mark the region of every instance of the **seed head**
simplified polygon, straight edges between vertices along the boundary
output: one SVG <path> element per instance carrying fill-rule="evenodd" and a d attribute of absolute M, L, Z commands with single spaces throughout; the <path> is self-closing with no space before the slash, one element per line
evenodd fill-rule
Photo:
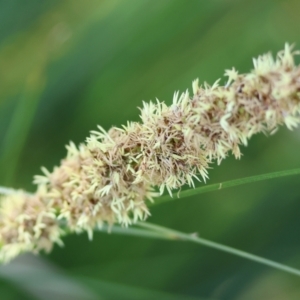
<path fill-rule="evenodd" d="M 240 145 L 247 145 L 249 137 L 260 132 L 273 134 L 279 126 L 284 124 L 291 130 L 299 125 L 300 119 L 300 67 L 295 65 L 293 48 L 286 43 L 284 50 L 278 53 L 276 59 L 269 53 L 254 59 L 254 68 L 250 73 L 240 74 L 234 69 L 224 71 L 227 78 L 225 86 L 219 86 L 219 79 L 211 86 L 206 83 L 199 87 L 197 79 L 192 84 L 193 95 L 186 91 L 180 95 L 176 91 L 171 107 L 160 101 L 144 103 L 140 111 L 141 122 L 129 122 L 121 128 L 113 127 L 107 132 L 99 126 L 97 131 L 92 131 L 86 142 L 77 147 L 71 142 L 67 147 L 67 156 L 51 172 L 43 168 L 44 176 L 35 176 L 34 182 L 37 186 L 37 192 L 33 195 L 20 192 L 2 198 L 0 213 L 0 241 L 2 245 L 0 259 L 9 260 L 22 251 L 50 250 L 53 243 L 61 243 L 59 224 L 62 219 L 68 230 L 76 232 L 87 231 L 91 239 L 94 226 L 101 226 L 105 222 L 111 225 L 115 223 L 127 226 L 139 220 L 145 220 L 150 213 L 146 203 L 164 192 L 165 188 L 170 193 L 184 185 L 194 186 L 194 179 L 205 181 L 208 177 L 207 169 L 212 161 L 220 163 L 231 151 L 236 158 L 240 158 Z M 153 190 L 157 186 L 160 194 Z"/>

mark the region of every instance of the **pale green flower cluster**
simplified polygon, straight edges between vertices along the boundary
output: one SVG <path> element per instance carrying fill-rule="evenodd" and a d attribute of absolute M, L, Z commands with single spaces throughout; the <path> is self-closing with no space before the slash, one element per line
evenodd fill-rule
<path fill-rule="evenodd" d="M 1 201 L 0 218 L 0 259 L 8 261 L 22 251 L 50 250 L 54 243 L 61 243 L 60 237 L 62 233 L 59 225 L 62 221 L 69 231 L 79 232 L 87 231 L 91 238 L 94 227 L 101 226 L 105 222 L 111 225 L 117 223 L 127 226 L 139 220 L 144 220 L 150 215 L 146 201 L 151 201 L 166 189 L 170 194 L 185 184 L 193 186 L 193 179 L 207 180 L 207 169 L 210 163 L 215 160 L 220 163 L 231 151 L 236 158 L 240 157 L 239 144 L 247 145 L 248 139 L 254 134 L 260 132 L 274 133 L 279 125 L 285 124 L 291 130 L 300 123 L 300 67 L 295 65 L 293 52 L 290 46 L 286 45 L 284 50 L 278 53 L 275 60 L 270 53 L 254 59 L 254 68 L 249 74 L 240 74 L 234 69 L 226 71 L 227 83 L 223 86 L 219 86 L 218 81 L 211 85 L 198 86 L 198 79 L 193 82 L 193 94 L 176 92 L 171 107 L 160 101 L 145 103 L 141 111 L 141 123 L 131 122 L 121 128 L 113 127 L 107 132 L 100 127 L 98 131 L 93 131 L 85 143 L 77 147 L 72 143 L 67 146 L 67 157 L 51 172 L 43 169 L 44 175 L 34 177 L 37 191 L 33 196 L 22 192 L 4 196 Z M 158 186 L 160 193 L 153 191 Z"/>

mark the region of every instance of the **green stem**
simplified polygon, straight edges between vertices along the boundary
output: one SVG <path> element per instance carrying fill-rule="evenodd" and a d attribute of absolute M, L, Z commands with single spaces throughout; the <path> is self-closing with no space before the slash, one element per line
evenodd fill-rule
<path fill-rule="evenodd" d="M 137 225 L 147 229 L 146 232 L 150 230 L 151 231 L 158 233 L 165 237 L 165 239 L 172 240 L 178 240 L 187 241 L 199 244 L 225 252 L 235 255 L 269 266 L 295 275 L 300 276 L 300 270 L 296 269 L 280 263 L 258 256 L 227 246 L 204 239 L 199 237 L 195 234 L 188 234 L 177 231 L 164 227 L 156 225 L 146 222 L 138 222 Z"/>
<path fill-rule="evenodd" d="M 111 226 L 113 227 L 104 224 L 101 228 L 94 229 L 97 231 L 108 233 L 133 236 L 148 238 L 162 239 L 165 240 L 166 238 L 166 234 L 164 233 L 158 232 L 151 230 L 139 229 L 141 228 L 127 227 L 129 228 L 118 226 Z"/>
<path fill-rule="evenodd" d="M 189 197 L 200 194 L 212 191 L 220 190 L 226 188 L 245 184 L 255 182 L 287 176 L 298 175 L 300 174 L 300 168 L 288 170 L 270 173 L 248 177 L 243 178 L 234 180 L 227 181 L 220 183 L 208 185 L 200 187 L 194 189 L 190 189 L 180 192 L 178 197 L 183 198 Z M 173 199 L 170 195 L 160 197 L 151 205 L 160 204 L 176 199 L 176 195 Z"/>

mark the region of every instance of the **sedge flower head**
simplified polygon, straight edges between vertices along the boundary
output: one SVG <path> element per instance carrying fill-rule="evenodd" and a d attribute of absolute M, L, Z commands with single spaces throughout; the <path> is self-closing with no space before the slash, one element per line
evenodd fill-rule
<path fill-rule="evenodd" d="M 253 135 L 260 132 L 273 134 L 280 125 L 286 125 L 289 130 L 297 127 L 300 121 L 300 67 L 295 65 L 293 48 L 288 43 L 275 59 L 268 53 L 253 60 L 254 68 L 249 74 L 239 74 L 234 68 L 225 71 L 226 83 L 223 87 L 218 80 L 211 86 L 206 83 L 201 87 L 198 80 L 193 81 L 191 95 L 188 90 L 180 95 L 177 91 L 170 106 L 160 101 L 145 103 L 140 110 L 141 122 L 129 122 L 121 128 L 113 127 L 107 132 L 99 126 L 97 131 L 92 131 L 86 142 L 77 147 L 71 142 L 67 147 L 67 156 L 62 160 L 60 165 L 49 171 L 43 168 L 43 176 L 36 176 L 34 181 L 37 186 L 37 194 L 31 195 L 21 192 L 3 197 L 1 201 L 0 218 L 0 242 L 2 246 L 0 253 L 0 259 L 8 260 L 23 251 L 49 250 L 54 243 L 60 243 L 60 235 L 59 222 L 63 222 L 69 231 L 79 232 L 87 231 L 91 239 L 94 227 L 107 223 L 111 225 L 117 223 L 127 226 L 139 220 L 145 220 L 150 214 L 147 204 L 166 190 L 170 193 L 184 185 L 194 186 L 194 179 L 204 181 L 208 178 L 207 170 L 212 160 L 220 163 L 230 152 L 237 158 L 241 158 L 240 145 L 247 145 L 249 138 Z"/>

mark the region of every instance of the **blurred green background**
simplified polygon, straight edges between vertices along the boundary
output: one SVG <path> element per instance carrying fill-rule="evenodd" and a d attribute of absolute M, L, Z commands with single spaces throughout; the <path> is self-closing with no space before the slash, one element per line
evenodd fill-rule
<path fill-rule="evenodd" d="M 285 42 L 296 43 L 296 48 L 300 48 L 300 2 L 296 0 L 210 0 L 75 0 L 1 0 L 0 8 L 0 185 L 22 188 L 33 191 L 32 176 L 40 173 L 40 165 L 50 169 L 66 155 L 64 145 L 71 140 L 78 144 L 100 123 L 106 129 L 113 125 L 119 126 L 128 120 L 137 121 L 142 100 L 148 101 L 157 98 L 170 104 L 175 90 L 185 91 L 195 78 L 212 83 L 223 75 L 225 69 L 234 66 L 242 73 L 252 69 L 252 58 L 267 51 L 275 53 L 283 48 Z M 0 299 L 160 299 L 164 300 L 201 299 L 300 299 L 300 278 L 235 256 L 189 243 L 164 241 L 102 233 L 95 233 L 93 242 L 89 242 L 85 234 L 65 237 L 65 248 L 55 247 L 51 254 L 35 257 L 28 255 L 21 256 L 9 265 L 0 267 Z M 299 177 L 295 176 L 247 185 L 166 203 L 152 208 L 151 222 L 189 233 L 197 232 L 203 237 L 296 267 L 300 269 L 300 200 Z M 238 162 L 229 156 L 220 166 L 212 165 L 209 184 L 238 178 L 299 167 L 300 132 L 281 129 L 276 135 L 269 137 L 256 135 L 243 150 L 243 158 Z"/>

